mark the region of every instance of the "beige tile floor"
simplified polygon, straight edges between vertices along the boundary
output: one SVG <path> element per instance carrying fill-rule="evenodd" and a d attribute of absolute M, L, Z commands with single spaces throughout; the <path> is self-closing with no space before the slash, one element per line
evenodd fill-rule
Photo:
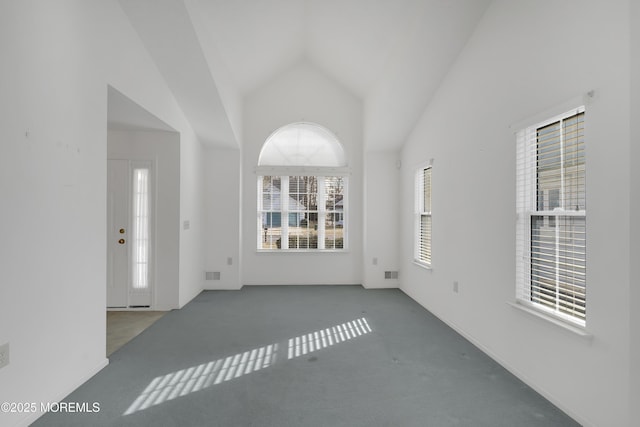
<path fill-rule="evenodd" d="M 107 356 L 109 356 L 114 352 L 150 326 L 168 312 L 162 311 L 107 311 Z"/>

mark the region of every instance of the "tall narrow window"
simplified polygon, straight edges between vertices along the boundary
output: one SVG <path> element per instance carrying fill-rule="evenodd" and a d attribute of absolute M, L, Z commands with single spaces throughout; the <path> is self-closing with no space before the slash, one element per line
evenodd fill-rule
<path fill-rule="evenodd" d="M 517 297 L 519 301 L 562 318 L 584 326 L 586 322 L 586 174 L 584 128 L 585 115 L 583 106 L 574 110 L 518 132 L 517 167 L 518 171 L 517 194 Z"/>
<path fill-rule="evenodd" d="M 431 266 L 432 228 L 431 201 L 431 178 L 432 170 L 431 166 L 419 168 L 416 177 L 416 196 L 415 255 L 414 254 L 415 261 L 426 266 Z"/>
<path fill-rule="evenodd" d="M 333 133 L 321 126 L 311 123 L 293 123 L 274 132 L 266 141 L 261 152 L 257 169 L 258 177 L 257 199 L 258 229 L 257 249 L 278 251 L 287 250 L 346 250 L 348 172 L 343 148 Z"/>
<path fill-rule="evenodd" d="M 149 236 L 150 229 L 149 170 L 148 168 L 135 168 L 133 171 L 133 191 L 132 195 L 133 203 L 133 213 L 132 254 L 132 288 L 135 290 L 144 290 L 149 288 L 149 263 L 150 255 L 149 251 L 150 247 Z"/>

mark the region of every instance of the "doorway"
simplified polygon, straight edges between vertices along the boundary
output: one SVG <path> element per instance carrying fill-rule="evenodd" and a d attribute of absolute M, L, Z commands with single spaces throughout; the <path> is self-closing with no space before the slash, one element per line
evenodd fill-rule
<path fill-rule="evenodd" d="M 107 207 L 105 229 L 107 244 L 107 283 L 105 307 L 107 319 L 106 336 L 120 340 L 123 336 L 131 337 L 130 331 L 139 332 L 140 321 L 179 307 L 180 190 L 180 134 L 135 102 L 109 85 L 107 91 L 107 186 Z"/>
<path fill-rule="evenodd" d="M 154 245 L 154 229 L 152 222 L 155 216 L 153 199 L 153 170 L 151 161 L 134 161 L 123 159 L 108 159 L 107 188 L 108 192 L 107 201 L 108 210 L 107 215 L 107 252 L 108 256 L 107 267 L 107 308 L 148 308 L 152 306 Z"/>

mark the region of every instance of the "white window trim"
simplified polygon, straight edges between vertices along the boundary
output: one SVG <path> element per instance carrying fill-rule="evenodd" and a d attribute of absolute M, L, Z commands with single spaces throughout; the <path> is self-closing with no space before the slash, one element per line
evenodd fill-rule
<path fill-rule="evenodd" d="M 551 324 L 587 340 L 591 340 L 593 338 L 593 334 L 589 332 L 586 328 L 558 317 L 551 313 L 546 313 L 533 306 L 525 301 L 517 300 L 514 302 L 507 302 L 508 305 L 520 311 L 543 321 Z"/>
<path fill-rule="evenodd" d="M 513 307 L 560 326 L 581 336 L 589 338 L 593 336 L 586 330 L 586 322 L 569 315 L 557 311 L 543 305 L 531 302 L 531 284 L 525 282 L 530 276 L 531 265 L 529 261 L 531 255 L 526 253 L 531 243 L 531 216 L 582 217 L 586 218 L 586 210 L 566 211 L 562 209 L 550 211 L 536 211 L 535 191 L 530 190 L 535 186 L 536 179 L 535 177 L 536 167 L 529 167 L 532 173 L 528 176 L 520 176 L 521 161 L 527 164 L 535 160 L 535 147 L 526 145 L 525 141 L 534 139 L 531 133 L 538 129 L 576 114 L 585 112 L 585 101 L 593 97 L 593 92 L 589 92 L 580 103 L 573 99 L 571 108 L 567 108 L 567 103 L 555 108 L 551 114 L 547 114 L 545 119 L 540 120 L 541 114 L 520 124 L 511 126 L 515 131 L 517 142 L 517 180 L 524 180 L 524 183 L 518 182 L 516 191 L 521 192 L 520 186 L 524 186 L 527 190 L 517 195 L 516 206 L 516 301 L 507 303 Z"/>
<path fill-rule="evenodd" d="M 129 167 L 130 205 L 129 211 L 131 228 L 129 249 L 129 275 L 128 291 L 129 305 L 138 305 L 138 301 L 142 296 L 146 306 L 147 296 L 152 303 L 154 291 L 156 271 L 155 246 L 155 231 L 156 193 L 155 182 L 156 178 L 155 173 L 154 162 L 149 160 L 131 160 Z M 135 234 L 134 201 L 135 194 L 134 185 L 134 169 L 146 170 L 148 175 L 147 188 L 147 231 L 148 235 L 146 247 L 147 252 L 146 257 L 147 271 L 145 285 L 140 287 L 134 287 L 134 276 L 136 269 L 136 257 L 134 249 L 136 238 Z"/>
<path fill-rule="evenodd" d="M 348 167 L 331 167 L 309 166 L 256 166 L 254 170 L 255 174 L 259 176 L 321 176 L 325 177 L 336 176 L 341 176 L 343 177 L 351 175 L 351 169 Z"/>
<path fill-rule="evenodd" d="M 424 206 L 423 175 L 424 171 L 433 168 L 433 159 L 428 160 L 430 161 L 420 164 L 417 168 L 414 179 L 414 247 L 413 262 L 418 266 L 430 270 L 432 269 L 433 260 L 432 256 L 428 263 L 420 258 L 421 240 L 421 220 L 424 215 L 429 215 L 432 219 L 432 210 L 427 213 L 422 211 L 422 207 Z M 431 231 L 431 240 L 430 245 L 433 250 L 433 228 Z M 432 174 L 431 180 L 433 180 L 433 176 Z M 431 194 L 432 200 L 433 198 L 433 194 Z M 431 223 L 433 224 L 433 218 Z"/>
<path fill-rule="evenodd" d="M 349 253 L 349 183 L 348 174 L 335 172 L 322 175 L 311 173 L 299 173 L 301 168 L 283 167 L 257 167 L 256 171 L 257 175 L 257 232 L 256 252 L 261 253 L 345 253 Z M 262 243 L 262 215 L 264 211 L 262 205 L 262 176 L 279 176 L 281 180 L 281 207 L 280 211 L 281 219 L 281 236 L 288 236 L 288 220 L 283 222 L 282 218 L 288 218 L 290 212 L 288 204 L 283 202 L 289 198 L 289 176 L 314 176 L 318 178 L 318 234 L 324 236 L 325 219 L 327 214 L 326 205 L 325 183 L 324 178 L 338 176 L 343 178 L 344 187 L 343 192 L 343 247 L 325 249 L 325 239 L 318 238 L 318 248 L 296 248 L 290 249 L 288 239 L 281 238 L 281 249 L 265 249 L 260 247 Z M 257 171 L 263 172 L 268 171 L 269 173 L 261 174 Z"/>

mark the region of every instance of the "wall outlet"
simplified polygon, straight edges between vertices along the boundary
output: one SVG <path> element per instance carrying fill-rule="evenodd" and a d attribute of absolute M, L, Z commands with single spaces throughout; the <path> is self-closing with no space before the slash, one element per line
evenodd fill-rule
<path fill-rule="evenodd" d="M 8 365 L 10 361 L 10 349 L 9 344 L 8 342 L 0 346 L 0 368 L 2 368 Z"/>
<path fill-rule="evenodd" d="M 459 291 L 459 283 L 458 281 L 454 281 L 453 284 L 453 291 L 454 293 L 458 293 Z"/>

